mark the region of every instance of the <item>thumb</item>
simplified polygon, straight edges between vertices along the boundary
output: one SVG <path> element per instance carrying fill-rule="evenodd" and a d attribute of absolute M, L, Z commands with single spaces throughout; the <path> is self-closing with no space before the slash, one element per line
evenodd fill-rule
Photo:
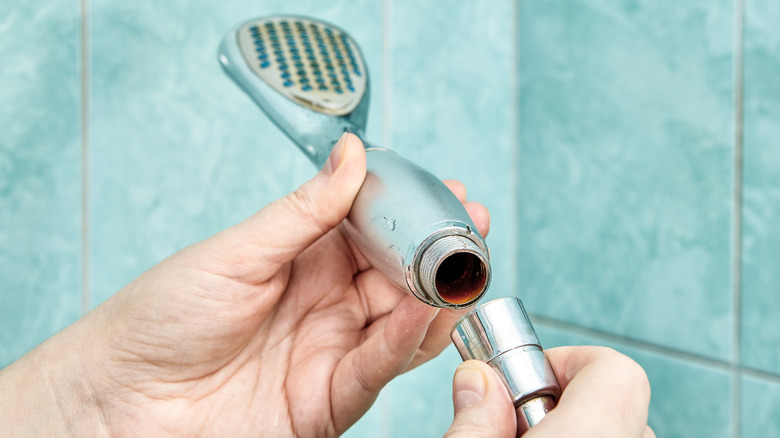
<path fill-rule="evenodd" d="M 508 393 L 505 387 L 496 373 L 485 363 L 473 360 L 469 360 L 461 364 L 456 371 L 453 383 L 453 400 L 455 411 L 454 421 L 445 436 L 450 438 L 483 437 L 515 437 L 516 423 L 515 411 Z"/>
<path fill-rule="evenodd" d="M 246 276 L 264 279 L 276 272 L 282 265 L 290 261 L 315 241 L 335 227 L 347 216 L 366 175 L 366 157 L 362 142 L 355 134 L 344 133 L 335 145 L 322 169 L 311 179 L 290 194 L 268 205 L 243 222 L 220 233 L 210 239 L 216 248 L 227 249 L 220 259 L 221 265 L 231 267 L 231 273 L 238 277 Z"/>

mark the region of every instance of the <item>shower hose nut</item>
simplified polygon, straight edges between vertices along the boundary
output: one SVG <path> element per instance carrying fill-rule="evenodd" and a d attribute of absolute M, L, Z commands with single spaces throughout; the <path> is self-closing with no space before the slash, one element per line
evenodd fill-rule
<path fill-rule="evenodd" d="M 521 435 L 544 418 L 548 412 L 554 408 L 561 394 L 561 390 L 551 366 L 544 353 L 534 330 L 520 300 L 513 297 L 494 299 L 479 306 L 461 318 L 456 324 L 451 333 L 451 338 L 464 361 L 473 359 L 485 362 L 495 370 L 505 385 L 514 404 L 517 416 L 517 437 Z"/>

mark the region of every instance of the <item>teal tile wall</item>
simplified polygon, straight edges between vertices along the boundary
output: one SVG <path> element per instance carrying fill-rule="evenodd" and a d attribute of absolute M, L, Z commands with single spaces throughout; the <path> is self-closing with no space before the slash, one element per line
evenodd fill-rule
<path fill-rule="evenodd" d="M 443 178 L 457 178 L 467 183 L 470 198 L 487 204 L 493 217 L 490 244 L 495 274 L 490 296 L 518 295 L 525 301 L 544 345 L 606 344 L 631 356 L 646 368 L 653 387 L 650 421 L 658 436 L 777 436 L 780 337 L 777 330 L 780 234 L 773 225 L 780 219 L 779 139 L 780 99 L 775 78 L 780 70 L 780 7 L 770 0 L 660 1 L 483 1 L 452 3 L 400 0 L 346 2 L 228 0 L 215 4 L 90 1 L 37 1 L 0 6 L 0 154 L 0 368 L 81 315 L 82 301 L 93 307 L 167 255 L 238 221 L 305 181 L 316 170 L 220 70 L 214 55 L 221 36 L 232 26 L 251 17 L 275 13 L 294 13 L 320 17 L 346 28 L 361 43 L 372 75 L 368 139 L 389 146 Z M 347 437 L 440 437 L 452 421 L 451 376 L 460 359 L 450 347 L 440 357 L 394 380 Z M 87 44 L 88 72 L 81 72 L 81 43 Z"/>
<path fill-rule="evenodd" d="M 0 369 L 63 327 L 77 319 L 81 313 L 81 120 L 80 23 L 78 1 L 35 1 L 21 3 L 0 2 L 0 148 Z"/>
<path fill-rule="evenodd" d="M 742 360 L 748 366 L 776 374 L 780 373 L 780 331 L 778 321 L 780 313 L 780 207 L 780 107 L 780 88 L 777 83 L 780 72 L 780 28 L 780 3 L 772 1 L 751 1 L 746 3 L 745 17 L 744 64 L 745 87 L 744 92 L 744 157 L 742 279 Z"/>
<path fill-rule="evenodd" d="M 470 198 L 484 203 L 491 211 L 491 231 L 487 239 L 491 252 L 491 264 L 494 270 L 491 291 L 492 296 L 504 296 L 515 292 L 514 240 L 515 200 L 511 190 L 514 184 L 513 93 L 514 44 L 511 38 L 513 30 L 513 2 L 509 0 L 465 2 L 457 8 L 444 8 L 439 1 L 425 1 L 397 0 L 392 2 L 390 35 L 391 43 L 391 86 L 389 90 L 389 115 L 392 125 L 392 146 L 405 156 L 422 165 L 439 177 L 459 179 L 466 184 Z"/>
<path fill-rule="evenodd" d="M 744 376 L 741 383 L 742 395 L 741 413 L 742 419 L 741 435 L 745 437 L 768 437 L 780 436 L 780 419 L 777 408 L 780 404 L 780 381 L 776 378 L 769 380 L 765 377 Z"/>
<path fill-rule="evenodd" d="M 535 322 L 535 328 L 540 341 L 546 349 L 566 345 L 598 345 L 607 346 L 633 358 L 645 369 L 652 388 L 651 402 L 648 423 L 658 437 L 730 437 L 735 419 L 731 414 L 733 386 L 730 370 L 727 366 L 704 360 L 695 360 L 676 358 L 656 351 L 635 347 L 614 337 L 604 337 L 594 333 L 565 327 L 543 321 Z M 743 435 L 749 437 L 759 435 Z"/>
<path fill-rule="evenodd" d="M 392 382 L 389 388 L 391 397 L 391 407 L 388 413 L 390 427 L 387 436 L 396 437 L 442 437 L 451 424 L 454 413 L 452 402 L 452 377 L 461 359 L 454 347 L 450 346 L 438 357 L 426 364 L 399 377 Z M 426 394 L 423 398 L 420 394 Z"/>
<path fill-rule="evenodd" d="M 519 208 L 518 233 L 520 293 L 532 312 L 660 345 L 726 360 L 732 355 L 733 314 L 730 270 L 731 215 L 734 112 L 734 33 L 732 1 L 619 1 L 572 1 L 523 2 L 519 15 L 519 159 L 517 164 Z"/>

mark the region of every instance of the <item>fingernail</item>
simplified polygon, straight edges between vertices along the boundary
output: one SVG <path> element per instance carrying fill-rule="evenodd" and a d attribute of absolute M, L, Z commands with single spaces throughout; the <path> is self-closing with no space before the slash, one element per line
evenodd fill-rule
<path fill-rule="evenodd" d="M 325 164 L 322 169 L 322 172 L 326 175 L 332 175 L 338 167 L 343 157 L 344 145 L 345 147 L 347 133 L 345 132 L 339 139 L 333 148 Z"/>
<path fill-rule="evenodd" d="M 480 370 L 468 364 L 462 364 L 457 369 L 454 378 L 453 386 L 454 396 L 453 398 L 455 413 L 459 412 L 461 409 L 473 406 L 481 401 L 485 395 L 486 387 L 484 376 Z"/>

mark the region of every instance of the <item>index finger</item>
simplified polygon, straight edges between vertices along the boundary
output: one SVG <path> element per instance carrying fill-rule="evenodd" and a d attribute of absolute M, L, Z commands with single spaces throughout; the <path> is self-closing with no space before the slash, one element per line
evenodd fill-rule
<path fill-rule="evenodd" d="M 490 216 L 486 207 L 478 202 L 467 202 L 467 191 L 465 185 L 460 181 L 452 179 L 447 179 L 442 181 L 463 205 L 467 212 L 483 237 L 486 237 L 489 231 L 490 223 Z"/>
<path fill-rule="evenodd" d="M 461 203 L 465 203 L 467 200 L 467 192 L 466 188 L 464 184 L 458 180 L 451 179 L 447 179 L 442 181 L 450 190 L 456 197 Z"/>

